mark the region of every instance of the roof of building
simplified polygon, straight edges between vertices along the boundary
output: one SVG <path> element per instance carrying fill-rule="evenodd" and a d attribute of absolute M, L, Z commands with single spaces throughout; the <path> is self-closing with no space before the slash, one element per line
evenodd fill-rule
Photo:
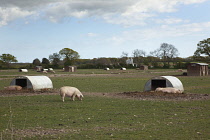
<path fill-rule="evenodd" d="M 44 89 L 53 88 L 53 86 L 52 82 L 50 78 L 46 76 L 21 76 L 19 77 L 18 77 L 12 80 L 13 81 L 9 84 L 12 85 L 16 85 L 16 79 L 27 79 L 31 82 L 27 82 L 27 88 L 32 88 L 33 90 L 37 90 Z"/>
<path fill-rule="evenodd" d="M 208 67 L 208 64 L 206 63 L 190 63 L 192 64 L 203 65 L 207 65 Z"/>

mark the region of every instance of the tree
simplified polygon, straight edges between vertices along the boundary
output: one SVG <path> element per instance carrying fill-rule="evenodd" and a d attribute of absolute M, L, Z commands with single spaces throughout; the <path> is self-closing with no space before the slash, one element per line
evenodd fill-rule
<path fill-rule="evenodd" d="M 98 68 L 105 67 L 109 67 L 111 63 L 111 62 L 109 58 L 98 58 L 96 62 L 96 63 L 98 67 Z"/>
<path fill-rule="evenodd" d="M 133 51 L 133 57 L 145 57 L 146 56 L 146 52 L 142 50 L 136 49 Z"/>
<path fill-rule="evenodd" d="M 161 58 L 163 61 L 168 62 L 168 63 L 167 65 L 166 63 L 164 64 L 169 66 L 169 62 L 173 60 L 173 58 L 176 58 L 179 54 L 177 47 L 176 49 L 175 46 L 167 43 L 162 43 L 159 49 L 156 50 L 152 52 L 150 52 L 150 55 L 153 56 Z"/>
<path fill-rule="evenodd" d="M 43 58 L 42 60 L 42 64 L 46 66 L 50 64 L 50 62 L 47 58 Z"/>
<path fill-rule="evenodd" d="M 15 56 L 14 56 L 10 54 L 3 54 L 0 56 L 0 60 L 4 63 L 2 64 L 6 64 L 9 68 L 9 64 L 12 62 L 18 62 Z"/>
<path fill-rule="evenodd" d="M 60 49 L 59 53 L 65 62 L 64 64 L 65 66 L 72 65 L 74 64 L 75 60 L 79 59 L 80 56 L 79 56 L 78 52 L 75 51 L 69 48 L 65 48 L 61 50 Z"/>
<path fill-rule="evenodd" d="M 159 50 L 160 52 L 160 56 L 165 60 L 174 58 L 178 56 L 179 54 L 177 48 L 174 48 L 176 47 L 170 44 L 164 43 L 162 43 Z"/>
<path fill-rule="evenodd" d="M 125 57 L 126 59 L 128 57 L 128 53 L 123 51 L 121 57 L 121 58 Z"/>
<path fill-rule="evenodd" d="M 122 52 L 121 58 L 120 58 L 118 62 L 120 67 L 122 67 L 126 66 L 126 61 L 128 58 L 128 53 L 126 52 Z"/>
<path fill-rule="evenodd" d="M 2 68 L 3 62 L 4 61 L 0 60 L 0 68 Z"/>
<path fill-rule="evenodd" d="M 41 65 L 41 63 L 39 59 L 37 58 L 33 60 L 33 65 L 37 66 Z"/>
<path fill-rule="evenodd" d="M 137 64 L 143 63 L 144 61 L 144 57 L 146 56 L 146 52 L 142 50 L 136 49 L 133 51 L 134 62 Z"/>
<path fill-rule="evenodd" d="M 46 58 L 42 58 L 42 66 L 47 67 L 49 67 L 50 61 Z"/>
<path fill-rule="evenodd" d="M 158 61 L 160 61 L 159 57 L 151 56 L 147 56 L 145 60 L 147 62 L 145 63 L 149 63 L 146 65 L 151 65 L 152 67 L 156 67 L 157 69 L 158 65 Z"/>
<path fill-rule="evenodd" d="M 159 57 L 161 58 L 165 61 L 171 60 L 173 58 L 177 57 L 179 54 L 178 49 L 173 45 L 165 43 L 162 43 L 159 49 L 158 49 L 154 51 L 149 53 L 153 56 Z"/>
<path fill-rule="evenodd" d="M 161 55 L 163 60 L 168 62 L 168 66 L 166 67 L 169 67 L 169 62 L 173 60 L 172 59 L 178 56 L 179 55 L 177 47 L 176 49 L 175 46 L 171 45 L 172 44 L 162 43 L 159 50 L 160 52 L 160 57 Z M 166 62 L 164 66 L 165 68 L 166 66 Z"/>
<path fill-rule="evenodd" d="M 210 57 L 210 38 L 206 38 L 208 39 L 204 39 L 204 40 L 199 42 L 197 45 L 198 46 L 196 51 L 194 52 L 194 56 L 200 56 L 201 54 L 208 55 L 206 56 Z"/>
<path fill-rule="evenodd" d="M 53 54 L 49 56 L 49 59 L 54 66 L 54 67 L 58 67 L 59 63 L 61 59 L 61 58 L 60 54 L 56 53 L 53 53 Z"/>
<path fill-rule="evenodd" d="M 149 56 L 156 57 L 160 58 L 158 57 L 160 57 L 160 53 L 158 49 L 157 49 L 153 51 L 151 51 Z"/>

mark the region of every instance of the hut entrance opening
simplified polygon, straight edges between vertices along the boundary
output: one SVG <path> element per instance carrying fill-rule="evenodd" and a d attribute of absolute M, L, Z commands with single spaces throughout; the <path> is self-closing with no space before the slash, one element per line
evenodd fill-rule
<path fill-rule="evenodd" d="M 27 87 L 27 79 L 16 79 L 16 85 L 18 85 L 24 88 Z"/>
<path fill-rule="evenodd" d="M 159 87 L 166 87 L 166 79 L 154 79 L 152 80 L 151 81 L 151 89 L 154 90 Z"/>

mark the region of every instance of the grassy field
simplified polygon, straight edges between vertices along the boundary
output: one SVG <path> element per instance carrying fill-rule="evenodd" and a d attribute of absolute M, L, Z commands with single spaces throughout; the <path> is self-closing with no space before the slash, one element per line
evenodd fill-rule
<path fill-rule="evenodd" d="M 86 96 L 82 102 L 78 101 L 72 102 L 67 100 L 63 103 L 58 95 L 35 95 L 31 96 L 0 96 L 0 139 L 50 139 L 108 139 L 132 139 L 130 140 L 148 139 L 210 139 L 210 100 L 165 101 L 159 100 L 142 100 L 122 98 L 115 98 L 90 95 Z M 67 73 L 60 71 L 56 71 L 56 75 L 50 74 L 46 74 L 53 82 L 54 88 L 57 89 L 64 85 L 69 85 L 78 87 L 82 92 L 95 93 L 116 93 L 132 91 L 143 91 L 144 85 L 151 77 L 162 75 L 176 75 L 182 82 L 185 89 L 185 93 L 202 94 L 210 94 L 210 77 L 198 77 L 178 76 L 182 74 L 173 70 L 152 70 L 145 72 L 137 70 L 128 70 L 124 72 L 117 70 L 108 71 L 98 70 L 79 70 L 75 73 Z M 0 72 L 0 89 L 8 85 L 12 79 L 20 75 L 26 74 L 17 72 L 14 70 Z M 31 71 L 26 75 L 40 75 L 40 73 Z"/>
<path fill-rule="evenodd" d="M 131 91 L 143 91 L 146 82 L 153 77 L 161 75 L 171 75 L 175 76 L 180 79 L 183 84 L 186 93 L 191 93 L 210 94 L 210 85 L 209 87 L 210 80 L 210 76 L 201 77 L 191 76 L 180 76 L 183 72 L 176 72 L 176 70 L 172 70 L 168 69 L 164 70 L 150 70 L 145 72 L 138 70 L 129 70 L 125 71 L 115 70 L 107 71 L 95 69 L 90 70 L 78 70 L 77 72 L 73 73 L 64 72 L 60 70 L 55 70 L 56 74 L 55 75 L 51 73 L 45 74 L 33 71 L 34 70 L 29 70 L 29 73 L 21 73 L 16 70 L 8 70 L 10 71 L 4 70 L 0 71 L 0 89 L 2 89 L 6 86 L 8 86 L 13 78 L 24 75 L 45 75 L 50 77 L 53 83 L 54 88 L 58 89 L 62 86 L 67 85 L 78 87 L 81 91 L 86 92 L 106 92 L 115 93 Z"/>

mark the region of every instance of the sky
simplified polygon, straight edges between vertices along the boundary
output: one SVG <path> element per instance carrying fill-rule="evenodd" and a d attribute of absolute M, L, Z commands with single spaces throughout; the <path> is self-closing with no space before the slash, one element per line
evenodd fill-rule
<path fill-rule="evenodd" d="M 161 43 L 166 43 L 174 45 L 179 50 L 179 57 L 185 58 L 193 55 L 199 42 L 210 37 L 210 0 L 0 0 L 0 54 L 12 54 L 20 62 L 27 62 L 32 63 L 37 57 L 40 61 L 44 58 L 49 58 L 50 54 L 57 53 L 64 48 L 69 48 L 78 52 L 81 59 L 88 59 L 104 57 L 113 57 L 117 58 L 121 57 L 123 51 L 127 53 L 129 57 L 132 57 L 132 52 L 137 49 L 145 51 L 148 56 L 150 52 L 160 48 Z"/>

